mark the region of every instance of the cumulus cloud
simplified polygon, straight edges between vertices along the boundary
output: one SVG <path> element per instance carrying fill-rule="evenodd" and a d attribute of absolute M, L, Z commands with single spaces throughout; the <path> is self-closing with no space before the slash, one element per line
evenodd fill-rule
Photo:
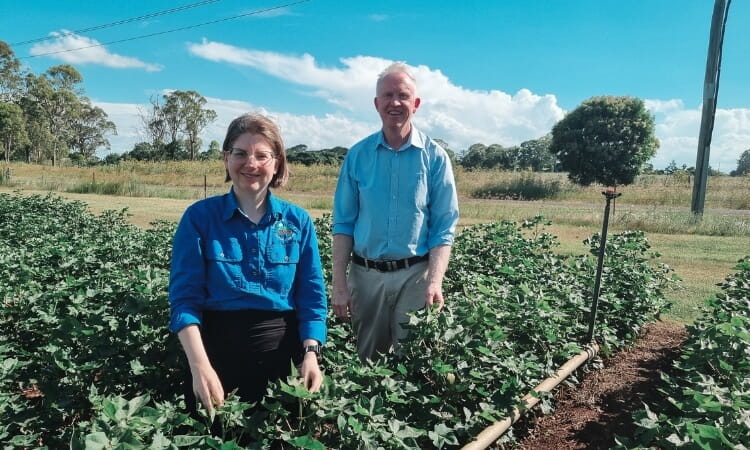
<path fill-rule="evenodd" d="M 419 94 L 423 101 L 414 122 L 432 136 L 442 138 L 454 149 L 463 149 L 477 142 L 516 145 L 526 140 L 540 137 L 547 133 L 555 122 L 564 116 L 564 112 L 553 95 L 538 95 L 525 88 L 512 95 L 498 90 L 484 91 L 467 89 L 455 84 L 439 70 L 420 65 L 411 67 L 419 86 Z M 188 45 L 189 51 L 195 55 L 211 61 L 250 67 L 307 89 L 307 94 L 323 98 L 336 110 L 325 117 L 348 117 L 357 122 L 372 124 L 371 130 L 377 128 L 377 117 L 372 103 L 377 75 L 393 61 L 372 56 L 357 56 L 340 59 L 339 67 L 322 67 L 311 54 L 287 55 L 271 52 L 241 48 L 222 43 L 205 41 Z"/>
<path fill-rule="evenodd" d="M 151 72 L 162 70 L 161 65 L 144 62 L 136 58 L 119 55 L 111 52 L 102 44 L 96 40 L 83 36 L 77 35 L 66 30 L 49 33 L 55 39 L 34 45 L 30 50 L 31 56 L 48 55 L 69 64 L 94 64 L 119 69 L 126 69 L 130 68 L 141 69 Z"/>
<path fill-rule="evenodd" d="M 683 165 L 691 167 L 696 165 L 697 151 L 702 112 L 702 105 L 694 109 L 686 109 L 680 100 L 645 100 L 646 107 L 655 115 L 656 127 L 656 134 L 660 141 L 660 147 L 651 163 L 657 168 L 664 168 L 674 160 L 679 168 Z M 737 161 L 743 151 L 750 148 L 750 109 L 738 108 L 734 109 L 717 109 L 716 113 L 710 149 L 709 164 L 712 168 L 727 173 L 736 168 Z"/>

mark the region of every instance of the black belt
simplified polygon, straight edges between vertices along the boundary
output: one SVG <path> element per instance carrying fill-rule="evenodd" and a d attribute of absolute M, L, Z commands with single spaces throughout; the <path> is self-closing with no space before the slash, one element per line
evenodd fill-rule
<path fill-rule="evenodd" d="M 408 258 L 397 260 L 372 260 L 363 258 L 355 254 L 352 254 L 352 260 L 354 263 L 367 268 L 373 268 L 382 272 L 389 272 L 404 269 L 420 262 L 427 261 L 428 259 L 428 254 L 420 256 L 415 256 Z"/>

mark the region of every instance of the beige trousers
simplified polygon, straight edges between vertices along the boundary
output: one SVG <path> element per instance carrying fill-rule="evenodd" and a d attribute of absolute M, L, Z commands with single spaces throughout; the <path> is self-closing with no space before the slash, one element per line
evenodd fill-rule
<path fill-rule="evenodd" d="M 357 340 L 357 350 L 361 360 L 374 359 L 380 354 L 388 353 L 393 348 L 397 349 L 398 340 L 405 338 L 408 332 L 400 325 L 408 322 L 408 313 L 425 307 L 425 294 L 427 283 L 428 262 L 424 261 L 408 268 L 391 272 L 381 272 L 352 263 L 347 279 L 352 298 L 352 324 Z"/>

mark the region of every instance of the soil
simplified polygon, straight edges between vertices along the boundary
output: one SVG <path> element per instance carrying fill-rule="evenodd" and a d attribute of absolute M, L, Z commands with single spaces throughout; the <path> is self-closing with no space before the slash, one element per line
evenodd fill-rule
<path fill-rule="evenodd" d="M 613 447 L 615 435 L 632 436 L 635 428 L 631 417 L 632 413 L 643 408 L 643 402 L 656 397 L 660 381 L 660 372 L 671 373 L 673 359 L 678 357 L 680 349 L 686 338 L 686 331 L 682 324 L 666 322 L 656 322 L 645 327 L 641 336 L 633 346 L 604 360 L 602 369 L 591 371 L 584 375 L 579 385 L 571 387 L 560 385 L 554 395 L 556 410 L 548 415 L 524 420 L 533 423 L 517 448 L 521 450 L 609 449 Z"/>

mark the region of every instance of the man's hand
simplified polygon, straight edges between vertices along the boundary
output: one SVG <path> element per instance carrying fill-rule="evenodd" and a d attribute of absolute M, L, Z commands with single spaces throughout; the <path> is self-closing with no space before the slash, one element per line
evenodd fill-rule
<path fill-rule="evenodd" d="M 443 309 L 444 303 L 444 299 L 442 291 L 442 287 L 440 283 L 428 283 L 425 293 L 425 300 L 426 306 L 429 310 L 433 305 L 437 305 L 437 312 Z"/>
<path fill-rule="evenodd" d="M 334 288 L 332 302 L 335 315 L 340 320 L 344 322 L 349 322 L 352 309 L 352 299 L 347 286 L 346 286 L 345 282 L 343 287 L 338 289 Z"/>

